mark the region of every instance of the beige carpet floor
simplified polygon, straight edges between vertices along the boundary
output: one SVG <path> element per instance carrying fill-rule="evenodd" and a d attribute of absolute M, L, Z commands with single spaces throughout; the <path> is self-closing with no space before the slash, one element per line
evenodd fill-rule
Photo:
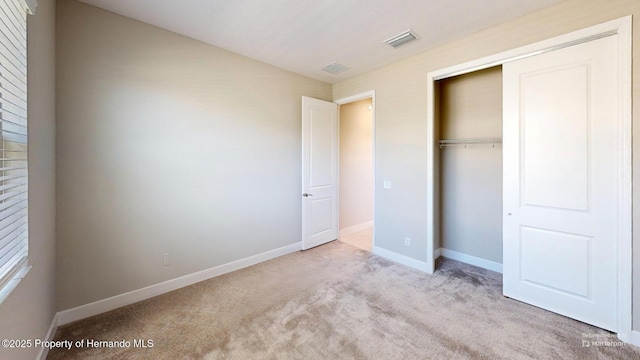
<path fill-rule="evenodd" d="M 48 359 L 579 359 L 640 359 L 640 349 L 629 345 L 611 347 L 590 341 L 617 341 L 609 332 L 501 296 L 501 275 L 451 260 L 443 260 L 433 276 L 391 262 L 338 241 L 307 251 L 295 253 L 206 281 L 157 297 L 62 327 L 56 333 L 55 339 L 112 341 L 140 339 L 153 341 L 152 348 L 78 348 L 50 351 Z M 592 346 L 582 346 L 585 340 Z"/>

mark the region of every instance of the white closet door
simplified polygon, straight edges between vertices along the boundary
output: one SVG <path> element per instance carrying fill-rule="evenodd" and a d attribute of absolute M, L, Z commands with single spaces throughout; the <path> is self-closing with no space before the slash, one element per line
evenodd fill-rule
<path fill-rule="evenodd" d="M 615 35 L 505 64 L 503 68 L 504 114 L 504 219 L 503 223 L 504 295 L 550 310 L 605 329 L 616 331 L 617 307 L 617 203 L 619 164 L 617 155 L 620 150 L 619 135 L 622 130 L 618 125 L 617 42 Z"/>

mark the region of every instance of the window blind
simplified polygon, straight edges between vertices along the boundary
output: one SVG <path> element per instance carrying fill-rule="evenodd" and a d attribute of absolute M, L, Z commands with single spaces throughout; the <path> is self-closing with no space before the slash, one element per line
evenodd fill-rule
<path fill-rule="evenodd" d="M 27 262 L 28 248 L 28 221 L 27 114 L 27 19 L 28 3 L 23 0 L 0 0 L 0 286 L 4 286 Z"/>

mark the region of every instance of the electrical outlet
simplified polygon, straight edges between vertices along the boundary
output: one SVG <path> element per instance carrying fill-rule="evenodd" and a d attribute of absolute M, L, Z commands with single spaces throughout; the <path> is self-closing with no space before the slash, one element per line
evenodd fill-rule
<path fill-rule="evenodd" d="M 163 266 L 168 266 L 170 264 L 169 253 L 163 253 Z"/>
<path fill-rule="evenodd" d="M 405 246 L 409 246 L 407 247 L 411 246 L 411 239 L 409 237 L 405 237 L 405 243 L 404 241 Z"/>

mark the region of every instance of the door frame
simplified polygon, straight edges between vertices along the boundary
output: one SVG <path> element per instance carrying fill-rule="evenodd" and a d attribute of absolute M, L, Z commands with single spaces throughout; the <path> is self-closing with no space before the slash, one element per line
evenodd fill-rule
<path fill-rule="evenodd" d="M 618 179 L 618 196 L 617 281 L 617 299 L 618 303 L 617 326 L 618 338 L 626 342 L 632 342 L 632 166 L 632 15 L 624 17 L 535 43 L 428 73 L 427 78 L 427 194 L 427 269 L 431 274 L 435 269 L 435 240 L 439 230 L 436 223 L 437 215 L 437 174 L 436 170 L 438 150 L 435 135 L 436 116 L 435 101 L 436 97 L 435 88 L 436 81 L 500 65 L 509 62 L 613 35 L 618 35 L 618 85 L 621 96 L 619 100 L 620 119 L 618 119 L 621 131 L 618 140 L 619 147 L 617 152 L 619 168 Z"/>
<path fill-rule="evenodd" d="M 375 112 L 376 106 L 375 90 L 372 90 L 342 98 L 332 101 L 338 105 L 337 130 L 338 138 L 338 174 L 337 178 L 338 194 L 338 207 L 337 218 L 336 220 L 338 224 L 338 237 L 339 239 L 340 226 L 339 222 L 340 216 L 339 208 L 340 200 L 340 172 L 339 174 L 340 148 L 339 144 L 340 136 L 340 126 L 341 122 L 340 113 L 340 106 L 350 103 L 370 98 L 372 107 L 371 111 L 372 131 L 371 135 L 372 145 L 372 197 L 372 251 L 375 247 L 375 242 L 376 214 L 375 210 L 376 206 L 376 160 L 376 143 L 375 139 L 376 129 L 376 114 Z"/>

